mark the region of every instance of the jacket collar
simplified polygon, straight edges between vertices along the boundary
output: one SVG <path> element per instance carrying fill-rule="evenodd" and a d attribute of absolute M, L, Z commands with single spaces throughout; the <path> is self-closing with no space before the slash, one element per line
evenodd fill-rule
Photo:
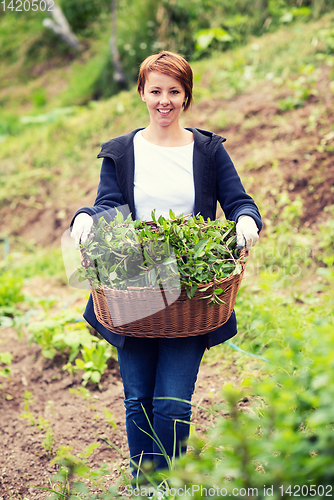
<path fill-rule="evenodd" d="M 124 155 L 133 144 L 133 139 L 135 135 L 139 130 L 143 130 L 143 128 L 138 128 L 128 133 L 112 139 L 107 142 L 101 144 L 101 150 L 97 157 L 97 158 L 108 157 L 115 159 L 123 157 Z"/>
<path fill-rule="evenodd" d="M 97 156 L 97 158 L 108 157 L 115 159 L 123 157 L 126 152 L 133 144 L 133 138 L 138 131 L 143 130 L 143 128 L 137 128 L 129 133 L 119 136 L 104 143 L 102 143 L 100 152 Z M 226 141 L 225 138 L 217 135 L 212 132 L 195 128 L 185 128 L 193 133 L 195 145 L 199 152 L 206 155 L 212 147 L 215 148 L 221 143 Z"/>
<path fill-rule="evenodd" d="M 215 134 L 215 133 L 201 129 L 195 128 L 185 128 L 192 132 L 194 136 L 194 140 L 196 147 L 201 153 L 206 154 L 213 148 L 215 149 L 217 147 L 223 142 L 227 141 L 225 138 Z"/>

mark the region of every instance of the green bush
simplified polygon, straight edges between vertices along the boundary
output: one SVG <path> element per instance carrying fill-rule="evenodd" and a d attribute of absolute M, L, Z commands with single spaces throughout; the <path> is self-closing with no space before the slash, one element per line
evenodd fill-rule
<path fill-rule="evenodd" d="M 62 0 L 61 7 L 70 25 L 74 32 L 83 30 L 100 16 L 101 12 L 106 12 L 104 11 L 110 10 L 110 1 L 104 0 Z"/>
<path fill-rule="evenodd" d="M 28 328 L 30 334 L 30 340 L 36 343 L 42 347 L 42 355 L 49 359 L 53 359 L 57 354 L 66 357 L 71 363 L 76 357 L 83 346 L 91 348 L 98 339 L 90 334 L 83 322 L 76 322 L 75 313 L 67 312 L 69 313 L 60 313 L 39 321 L 31 322 Z"/>
<path fill-rule="evenodd" d="M 13 273 L 9 271 L 5 271 L 0 276 L 0 316 L 2 308 L 11 307 L 15 305 L 23 300 L 23 295 L 21 294 L 21 290 L 23 285 L 23 281 L 18 275 Z"/>
<path fill-rule="evenodd" d="M 11 353 L 7 352 L 0 352 L 0 377 L 4 377 L 8 378 L 10 372 L 10 368 L 9 367 L 11 364 L 13 359 L 13 355 Z"/>
<path fill-rule="evenodd" d="M 238 386 L 226 384 L 222 393 L 226 405 L 215 413 L 215 426 L 200 438 L 195 436 L 190 440 L 193 451 L 179 461 L 177 469 L 168 475 L 172 486 L 201 485 L 206 488 L 225 488 L 230 495 L 234 488 L 257 488 L 257 498 L 264 498 L 264 484 L 273 488 L 273 498 L 287 497 L 289 485 L 293 488 L 304 487 L 303 496 L 307 498 L 315 497 L 313 492 L 324 486 L 326 492 L 334 483 L 334 359 L 332 353 L 334 346 L 333 286 L 334 272 L 327 274 L 330 292 L 324 297 L 322 307 L 310 308 L 307 315 L 295 305 L 296 313 L 291 317 L 292 306 L 286 310 L 279 308 L 280 319 L 285 328 L 279 330 L 281 347 L 276 343 L 266 350 L 266 357 L 269 362 L 265 367 L 267 373 L 259 379 L 244 376 L 243 382 Z M 252 400 L 249 406 L 240 406 L 240 402 Z M 267 320 L 274 316 L 268 305 Z M 200 492 L 196 492 L 194 498 L 200 498 Z M 269 330 L 268 339 L 275 333 Z M 211 498 L 219 498 L 218 494 Z"/>
<path fill-rule="evenodd" d="M 57 356 L 61 356 L 68 362 L 63 365 L 63 370 L 67 370 L 71 375 L 78 370 L 83 370 L 82 380 L 84 386 L 89 381 L 100 385 L 101 378 L 103 374 L 107 369 L 107 360 L 112 357 L 112 347 L 105 341 L 91 334 L 84 322 L 76 321 L 76 314 L 72 312 L 64 312 L 42 320 L 31 322 L 27 329 L 30 334 L 30 342 L 34 342 L 41 346 L 41 352 L 44 357 L 52 360 Z M 71 365 L 74 360 L 76 365 Z"/>

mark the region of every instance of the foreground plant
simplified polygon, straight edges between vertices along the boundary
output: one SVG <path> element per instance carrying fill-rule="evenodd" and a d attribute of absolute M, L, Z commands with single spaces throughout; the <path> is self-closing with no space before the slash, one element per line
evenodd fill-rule
<path fill-rule="evenodd" d="M 77 457 L 71 453 L 73 447 L 69 446 L 61 446 L 57 449 L 55 458 L 51 461 L 51 465 L 55 465 L 59 468 L 57 474 L 50 478 L 50 487 L 37 487 L 35 488 L 47 491 L 52 494 L 47 497 L 50 500 L 69 500 L 78 499 L 97 500 L 97 498 L 107 498 L 102 494 L 98 497 L 94 494 L 90 493 L 90 487 L 97 488 L 104 492 L 108 492 L 104 485 L 108 475 L 107 465 L 104 461 L 99 470 L 92 470 L 87 463 L 89 456 L 101 445 L 98 443 L 92 443 Z"/>
<path fill-rule="evenodd" d="M 333 289 L 334 275 L 332 270 L 326 274 L 329 281 L 328 292 L 322 299 L 322 304 L 308 311 L 296 309 L 296 304 L 287 305 L 279 311 L 286 330 L 280 330 L 281 340 L 265 350 L 268 363 L 266 363 L 261 377 L 248 377 L 244 375 L 239 387 L 233 383 L 224 385 L 223 397 L 226 404 L 220 417 L 216 418 L 214 427 L 199 438 L 195 436 L 190 439 L 193 451 L 178 461 L 177 468 L 168 473 L 169 482 L 183 488 L 193 486 L 193 498 L 202 498 L 204 489 L 196 490 L 196 484 L 213 492 L 219 487 L 219 493 L 212 493 L 211 499 L 230 495 L 237 490 L 244 496 L 279 499 L 300 496 L 311 498 L 333 497 L 334 489 L 333 435 L 334 423 L 334 363 L 332 353 L 334 345 Z M 268 321 L 273 321 L 275 302 L 273 298 L 262 313 Z M 261 310 L 257 312 L 261 321 Z M 245 400 L 252 401 L 245 405 Z"/>
<path fill-rule="evenodd" d="M 103 389 L 100 383 L 102 374 L 107 370 L 107 362 L 111 355 L 111 350 L 106 342 L 103 340 L 96 343 L 91 347 L 84 346 L 81 352 L 83 359 L 76 358 L 75 363 L 77 368 L 84 370 L 83 378 L 83 382 L 82 382 L 84 386 L 90 381 L 95 384 L 98 384 L 99 388 Z"/>

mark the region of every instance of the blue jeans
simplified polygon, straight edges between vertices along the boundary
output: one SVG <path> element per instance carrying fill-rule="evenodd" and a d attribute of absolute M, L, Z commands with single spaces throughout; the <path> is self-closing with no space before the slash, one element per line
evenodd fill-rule
<path fill-rule="evenodd" d="M 147 460 L 155 464 L 155 469 L 166 468 L 168 464 L 157 441 L 158 438 L 166 453 L 170 458 L 186 451 L 186 441 L 189 435 L 191 412 L 191 403 L 164 398 L 179 398 L 190 402 L 194 389 L 198 371 L 207 343 L 206 334 L 202 336 L 175 338 L 144 338 L 126 337 L 124 348 L 118 350 L 118 357 L 124 388 L 126 415 L 126 424 L 129 448 L 132 462 L 138 463 Z"/>

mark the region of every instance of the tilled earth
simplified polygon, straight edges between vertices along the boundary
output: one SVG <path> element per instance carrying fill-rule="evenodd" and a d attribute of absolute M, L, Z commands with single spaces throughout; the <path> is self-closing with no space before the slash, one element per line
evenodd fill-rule
<path fill-rule="evenodd" d="M 102 379 L 102 391 L 91 385 L 89 392 L 82 390 L 80 374 L 71 376 L 61 368 L 65 360 L 55 358 L 52 362 L 42 357 L 39 346 L 35 344 L 29 345 L 25 339 L 19 340 L 15 330 L 7 328 L 0 330 L 1 349 L 11 352 L 14 357 L 11 367 L 10 379 L 1 378 L 0 399 L 0 500 L 25 498 L 29 500 L 42 500 L 50 494 L 45 491 L 33 488 L 42 486 L 50 487 L 49 478 L 56 474 L 59 465 L 51 463 L 56 451 L 60 446 L 71 446 L 73 455 L 83 458 L 80 454 L 95 442 L 99 445 L 86 459 L 89 466 L 93 469 L 99 469 L 105 461 L 107 468 L 106 485 L 115 484 L 120 475 L 121 468 L 128 471 L 128 454 L 125 425 L 125 413 L 123 403 L 123 389 L 117 361 L 111 358 L 108 369 Z M 225 379 L 218 367 L 210 366 L 203 361 L 200 371 L 193 402 L 210 407 L 212 393 L 219 391 Z M 194 407 L 193 421 L 201 424 L 210 423 L 208 413 Z M 49 446 L 46 440 L 47 426 L 51 429 L 53 441 Z M 31 396 L 27 398 L 27 390 Z"/>

